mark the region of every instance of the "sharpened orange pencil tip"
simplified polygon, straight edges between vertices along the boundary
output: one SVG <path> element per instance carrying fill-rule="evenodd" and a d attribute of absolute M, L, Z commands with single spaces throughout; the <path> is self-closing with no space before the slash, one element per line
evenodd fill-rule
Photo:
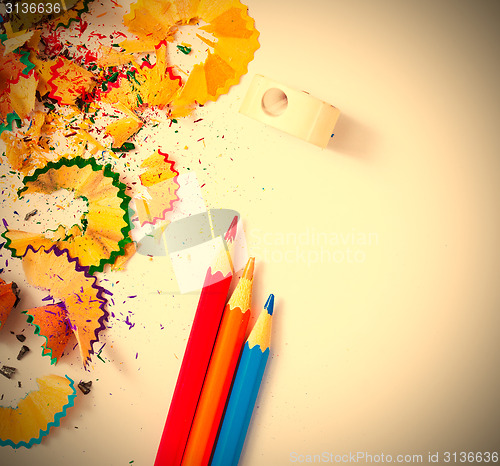
<path fill-rule="evenodd" d="M 242 275 L 242 278 L 247 278 L 245 279 L 251 280 L 253 279 L 254 269 L 255 259 L 254 257 L 250 257 L 246 265 Z"/>

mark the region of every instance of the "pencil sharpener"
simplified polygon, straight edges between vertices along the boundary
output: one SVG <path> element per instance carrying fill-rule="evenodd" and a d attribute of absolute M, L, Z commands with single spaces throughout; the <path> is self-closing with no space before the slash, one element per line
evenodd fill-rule
<path fill-rule="evenodd" d="M 240 108 L 240 113 L 246 115 L 270 126 L 302 139 L 325 149 L 331 137 L 340 113 L 338 108 L 312 96 L 304 91 L 299 91 L 269 79 L 261 75 L 255 75 Z"/>

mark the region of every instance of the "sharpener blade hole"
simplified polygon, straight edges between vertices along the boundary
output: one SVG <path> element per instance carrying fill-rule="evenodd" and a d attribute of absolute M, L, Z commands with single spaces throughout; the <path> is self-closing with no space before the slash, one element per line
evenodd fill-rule
<path fill-rule="evenodd" d="M 284 113 L 288 105 L 288 99 L 286 94 L 281 90 L 277 88 L 271 88 L 265 92 L 262 98 L 262 108 L 264 112 L 271 116 L 278 116 Z"/>

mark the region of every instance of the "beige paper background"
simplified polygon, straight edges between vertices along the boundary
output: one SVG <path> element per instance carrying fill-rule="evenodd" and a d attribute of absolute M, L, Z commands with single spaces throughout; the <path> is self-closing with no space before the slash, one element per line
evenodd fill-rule
<path fill-rule="evenodd" d="M 272 350 L 240 464 L 247 466 L 285 465 L 300 455 L 330 453 L 421 454 L 426 465 L 429 452 L 499 451 L 499 437 L 499 266 L 498 236 L 500 94 L 498 86 L 500 46 L 498 28 L 500 7 L 493 1 L 340 1 L 248 0 L 250 11 L 259 30 L 261 47 L 240 85 L 198 113 L 203 122 L 180 121 L 178 134 L 166 133 L 164 146 L 182 170 L 195 169 L 209 208 L 230 208 L 242 213 L 250 252 L 257 256 L 253 311 L 256 315 L 270 292 L 276 295 Z M 94 357 L 91 373 L 81 370 L 76 352 L 54 367 L 36 353 L 37 337 L 32 336 L 32 354 L 19 366 L 26 390 L 34 377 L 51 371 L 95 382 L 90 396 L 81 396 L 59 429 L 30 451 L 0 448 L 0 463 L 8 465 L 53 464 L 152 465 L 197 301 L 197 294 L 181 295 L 170 292 L 175 284 L 168 258 L 134 257 L 125 273 L 102 275 L 103 285 L 114 292 L 115 304 L 102 355 L 107 364 Z M 254 73 L 263 74 L 292 87 L 303 89 L 341 109 L 342 113 L 329 146 L 324 151 L 236 113 Z M 1 338 L 2 363 L 17 356 L 18 346 L 8 344 L 9 330 L 18 331 L 26 325 L 21 316 L 11 318 Z M 6 277 L 23 282 L 19 264 L 12 260 Z M 44 293 L 27 290 L 24 306 L 36 305 Z M 136 325 L 130 331 L 123 321 L 127 314 Z"/>

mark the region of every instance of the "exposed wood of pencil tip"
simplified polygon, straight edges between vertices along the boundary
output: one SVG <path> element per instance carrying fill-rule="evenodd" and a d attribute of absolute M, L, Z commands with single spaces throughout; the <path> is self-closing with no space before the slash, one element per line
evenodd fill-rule
<path fill-rule="evenodd" d="M 214 275 L 218 272 L 221 272 L 226 277 L 229 273 L 233 273 L 232 262 L 230 258 L 229 254 L 226 248 L 222 243 L 218 247 L 216 255 L 214 260 L 210 268 L 211 270 L 211 274 Z"/>
<path fill-rule="evenodd" d="M 253 280 L 255 258 L 251 257 L 248 261 L 241 277 L 229 300 L 228 305 L 231 310 L 237 307 L 243 312 L 247 311 L 250 307 L 251 301 L 251 295 Z"/>
<path fill-rule="evenodd" d="M 250 349 L 258 345 L 259 345 L 262 352 L 263 352 L 270 347 L 272 319 L 274 304 L 274 296 L 272 293 L 268 299 L 264 308 L 261 312 L 248 338 L 247 342 Z"/>
<path fill-rule="evenodd" d="M 252 280 L 253 278 L 255 262 L 255 258 L 254 257 L 250 257 L 246 265 L 242 275 L 242 278 L 247 278 L 245 279 Z"/>

